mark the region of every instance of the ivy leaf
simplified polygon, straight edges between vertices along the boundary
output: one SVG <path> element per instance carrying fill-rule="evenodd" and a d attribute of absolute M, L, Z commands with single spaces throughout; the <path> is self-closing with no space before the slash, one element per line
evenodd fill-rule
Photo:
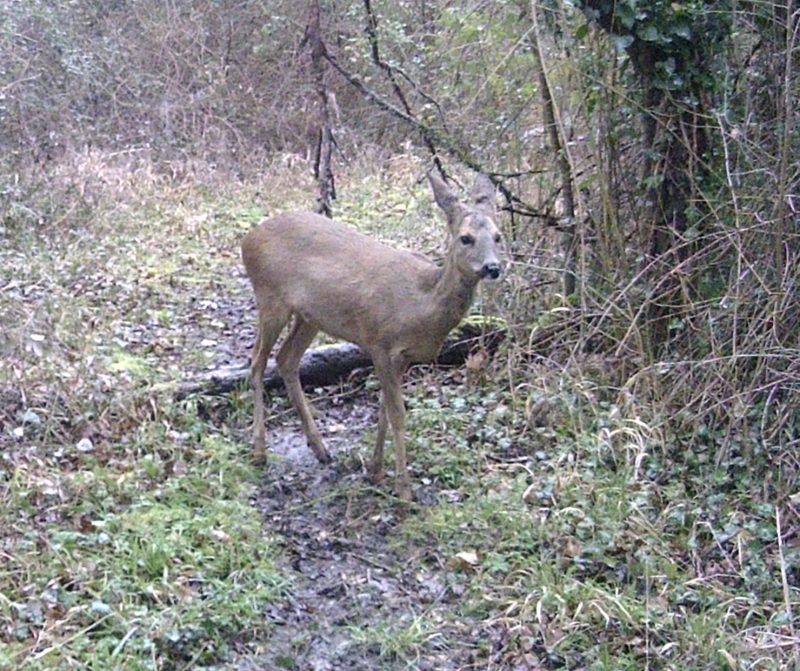
<path fill-rule="evenodd" d="M 663 38 L 661 33 L 655 25 L 649 24 L 637 30 L 638 37 L 643 40 L 649 42 L 660 42 Z"/>
<path fill-rule="evenodd" d="M 630 35 L 616 35 L 612 37 L 613 41 L 613 46 L 617 52 L 622 52 L 626 51 L 629 46 L 633 43 L 634 37 Z"/>
<path fill-rule="evenodd" d="M 616 18 L 623 27 L 627 29 L 633 28 L 636 20 L 636 16 L 634 8 L 622 3 L 616 7 L 615 14 Z"/>
<path fill-rule="evenodd" d="M 687 24 L 679 24 L 675 26 L 673 31 L 675 35 L 683 39 L 691 40 L 692 34 L 691 27 Z"/>

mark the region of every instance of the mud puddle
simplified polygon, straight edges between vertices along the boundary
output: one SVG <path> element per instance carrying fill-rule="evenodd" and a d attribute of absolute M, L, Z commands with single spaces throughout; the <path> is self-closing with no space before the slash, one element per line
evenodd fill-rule
<path fill-rule="evenodd" d="M 326 407 L 317 420 L 335 460 L 331 466 L 317 464 L 293 415 L 283 416 L 280 426 L 268 426 L 268 439 L 280 460 L 270 465 L 257 505 L 263 513 L 266 534 L 276 538 L 281 548 L 279 566 L 291 580 L 291 594 L 284 602 L 271 605 L 267 615 L 275 625 L 271 639 L 262 648 L 265 653 L 239 660 L 235 668 L 239 671 L 261 671 L 281 669 L 316 671 L 395 669 L 468 669 L 478 633 L 461 624 L 454 624 L 447 614 L 466 588 L 468 577 L 446 568 L 433 548 L 403 541 L 401 526 L 406 516 L 422 514 L 419 506 L 405 507 L 391 495 L 391 479 L 375 488 L 366 480 L 364 461 L 369 455 L 377 405 L 374 397 L 351 399 Z M 417 489 L 422 505 L 435 505 L 435 492 Z M 419 485 L 421 478 L 412 468 L 412 480 Z"/>

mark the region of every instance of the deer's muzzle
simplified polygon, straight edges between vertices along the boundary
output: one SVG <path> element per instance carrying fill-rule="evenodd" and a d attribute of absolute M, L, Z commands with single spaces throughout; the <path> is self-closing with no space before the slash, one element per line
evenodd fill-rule
<path fill-rule="evenodd" d="M 480 279 L 486 279 L 495 280 L 499 278 L 502 273 L 502 268 L 499 263 L 489 263 L 484 265 L 481 269 L 479 273 Z"/>

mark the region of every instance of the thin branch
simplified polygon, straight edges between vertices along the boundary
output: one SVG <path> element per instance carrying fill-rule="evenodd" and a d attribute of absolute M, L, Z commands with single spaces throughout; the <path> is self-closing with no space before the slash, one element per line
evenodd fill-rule
<path fill-rule="evenodd" d="M 358 77 L 341 66 L 335 56 L 325 49 L 324 56 L 331 66 L 366 98 L 377 107 L 398 119 L 418 133 L 433 156 L 435 164 L 440 173 L 444 176 L 444 169 L 438 157 L 440 149 L 445 151 L 471 170 L 487 174 L 506 200 L 507 205 L 501 209 L 511 213 L 548 220 L 550 216 L 542 213 L 513 194 L 500 178 L 501 174 L 485 170 L 481 164 L 474 160 L 468 149 L 453 139 L 451 135 L 425 123 L 415 116 L 394 75 L 395 70 L 381 59 L 375 28 L 377 22 L 371 9 L 370 0 L 364 0 L 368 16 L 368 26 L 367 30 L 373 62 L 387 74 L 395 94 L 400 102 L 401 108 L 386 100 L 383 96 L 367 87 Z"/>
<path fill-rule="evenodd" d="M 380 55 L 377 31 L 377 18 L 372 10 L 371 0 L 363 0 L 367 17 L 366 33 L 370 46 L 372 59 L 376 66 L 384 72 L 389 80 L 395 95 L 399 101 L 406 115 L 412 119 L 416 118 L 395 76 L 394 69 L 382 59 Z M 422 137 L 423 141 L 433 157 L 434 163 L 441 174 L 445 173 L 431 135 L 423 133 Z"/>

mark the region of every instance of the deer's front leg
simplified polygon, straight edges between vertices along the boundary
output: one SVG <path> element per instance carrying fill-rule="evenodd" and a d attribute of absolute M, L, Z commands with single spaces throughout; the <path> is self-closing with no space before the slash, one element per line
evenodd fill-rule
<path fill-rule="evenodd" d="M 384 417 L 383 421 L 391 426 L 394 439 L 395 461 L 395 491 L 398 497 L 405 501 L 413 500 L 408 472 L 405 445 L 405 409 L 402 394 L 401 384 L 406 362 L 401 360 L 389 361 L 380 361 L 376 358 L 375 367 L 381 384 L 382 394 L 382 409 L 381 413 Z M 382 462 L 382 443 L 377 443 L 373 462 L 373 470 L 375 466 L 375 460 L 379 455 Z M 381 438 L 381 421 L 379 417 L 378 438 Z M 385 439 L 386 426 L 382 431 Z"/>

